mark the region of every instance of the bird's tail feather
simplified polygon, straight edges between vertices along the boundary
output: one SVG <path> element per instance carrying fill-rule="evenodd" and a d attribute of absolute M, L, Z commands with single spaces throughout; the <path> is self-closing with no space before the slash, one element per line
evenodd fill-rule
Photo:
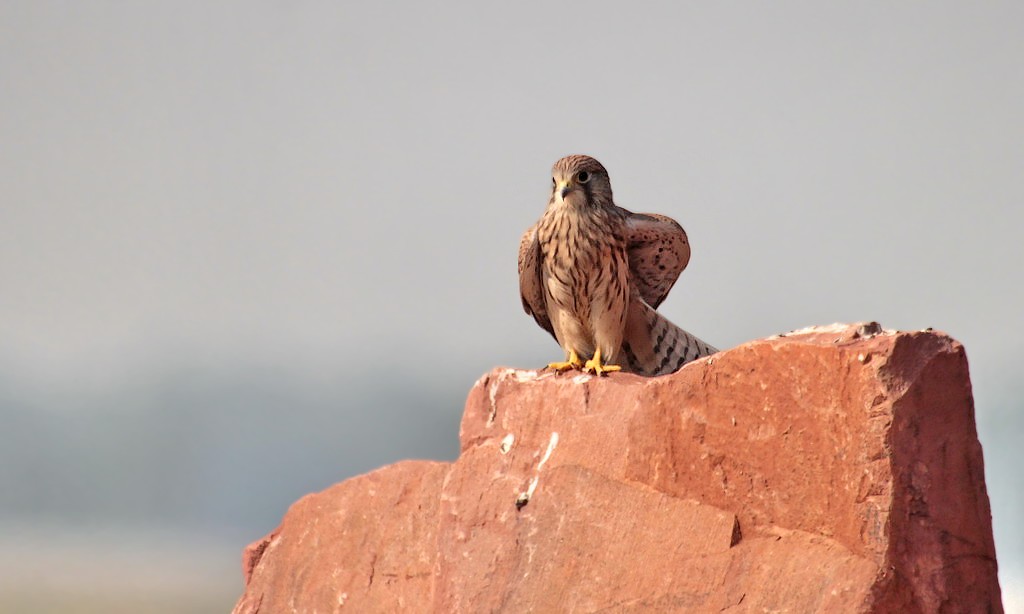
<path fill-rule="evenodd" d="M 625 370 L 647 376 L 656 376 L 674 372 L 690 361 L 716 353 L 717 349 L 672 323 L 638 297 L 633 297 L 630 303 L 621 350 L 621 355 L 617 357 Z"/>

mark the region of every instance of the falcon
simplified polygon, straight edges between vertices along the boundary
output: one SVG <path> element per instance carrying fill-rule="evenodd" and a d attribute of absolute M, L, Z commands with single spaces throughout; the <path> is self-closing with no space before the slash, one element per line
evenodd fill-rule
<path fill-rule="evenodd" d="M 656 311 L 691 258 L 686 232 L 675 220 L 663 215 L 634 213 L 614 204 L 608 172 L 595 158 L 575 154 L 558 160 L 552 168 L 551 196 L 543 216 L 521 236 L 518 264 L 521 297 L 525 311 L 552 335 L 565 352 L 566 360 L 547 365 L 558 372 L 575 369 L 600 375 L 622 370 L 649 376 L 672 373 L 694 359 L 716 353 L 716 349 L 670 322 Z"/>

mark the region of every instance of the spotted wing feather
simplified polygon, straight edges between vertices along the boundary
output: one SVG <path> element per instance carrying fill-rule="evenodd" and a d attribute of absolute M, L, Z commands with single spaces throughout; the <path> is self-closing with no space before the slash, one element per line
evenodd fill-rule
<path fill-rule="evenodd" d="M 627 249 L 632 282 L 645 302 L 654 308 L 658 307 L 663 301 L 690 259 L 690 248 L 685 230 L 674 220 L 666 216 L 655 214 L 638 214 L 627 211 L 626 232 Z"/>
<path fill-rule="evenodd" d="M 542 285 L 541 264 L 542 262 L 536 224 L 528 229 L 522 236 L 519 249 L 518 264 L 521 297 L 523 306 L 526 312 L 533 317 L 540 326 L 555 337 L 554 331 L 548 315 Z"/>

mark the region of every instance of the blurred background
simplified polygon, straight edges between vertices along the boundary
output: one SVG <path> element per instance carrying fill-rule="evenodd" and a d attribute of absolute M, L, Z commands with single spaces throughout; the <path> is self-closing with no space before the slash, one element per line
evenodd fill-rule
<path fill-rule="evenodd" d="M 1024 387 L 1016 363 L 1022 356 L 1024 179 L 1024 3 L 777 3 L 549 4 L 269 2 L 54 2 L 0 1 L 0 611 L 225 612 L 241 594 L 240 549 L 274 528 L 291 502 L 306 493 L 403 458 L 453 459 L 464 395 L 477 377 L 495 365 L 538 367 L 557 356 L 557 346 L 521 309 L 516 272 L 518 237 L 541 213 L 548 197 L 550 164 L 567 153 L 592 153 L 609 168 L 619 205 L 674 216 L 690 232 L 692 263 L 660 311 L 720 348 L 808 325 L 872 319 L 899 330 L 936 327 L 963 341 L 969 354 L 1007 611 L 1024 611 L 1024 498 L 1021 487 Z"/>

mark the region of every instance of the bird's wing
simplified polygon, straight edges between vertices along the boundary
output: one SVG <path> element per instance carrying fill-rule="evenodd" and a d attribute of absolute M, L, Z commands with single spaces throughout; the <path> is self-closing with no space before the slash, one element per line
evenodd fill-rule
<path fill-rule="evenodd" d="M 638 214 L 627 211 L 625 236 L 632 282 L 639 292 L 644 301 L 652 307 L 657 308 L 665 298 L 680 274 L 687 266 L 690 256 L 690 248 L 685 230 L 674 220 L 666 216 L 655 214 Z"/>
<path fill-rule="evenodd" d="M 554 331 L 548 315 L 542 287 L 541 258 L 539 243 L 537 237 L 536 224 L 528 229 L 522 236 L 519 249 L 518 264 L 521 297 L 524 309 L 529 314 L 533 316 L 537 323 L 554 337 Z"/>

